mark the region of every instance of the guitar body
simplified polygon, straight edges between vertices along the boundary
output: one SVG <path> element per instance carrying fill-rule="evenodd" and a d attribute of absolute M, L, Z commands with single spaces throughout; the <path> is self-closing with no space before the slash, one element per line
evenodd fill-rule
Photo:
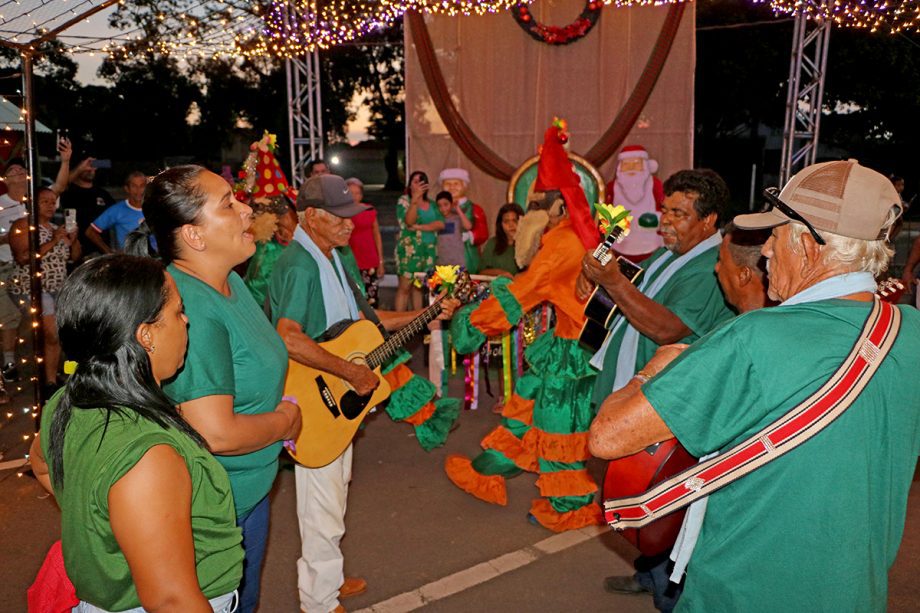
<path fill-rule="evenodd" d="M 322 467 L 332 462 L 347 448 L 368 412 L 390 396 L 390 386 L 382 376 L 378 366 L 373 372 L 380 378 L 380 384 L 370 396 L 358 396 L 345 380 L 326 372 L 289 360 L 284 394 L 297 397 L 302 416 L 302 430 L 295 443 L 296 451 L 287 450 L 293 459 L 301 465 L 312 468 Z M 330 353 L 352 362 L 365 363 L 365 356 L 384 343 L 383 336 L 375 324 L 367 320 L 359 320 L 349 324 L 331 338 L 318 344 Z"/>
<path fill-rule="evenodd" d="M 652 446 L 635 454 L 609 462 L 604 482 L 603 493 L 604 499 L 627 497 L 643 493 L 658 483 L 697 463 L 697 459 L 693 457 L 680 445 L 676 439 L 672 438 Z M 641 529 L 625 529 L 619 533 L 637 548 L 645 556 L 653 556 L 667 551 L 674 545 L 682 523 L 685 511 L 681 510 L 666 516 Z"/>

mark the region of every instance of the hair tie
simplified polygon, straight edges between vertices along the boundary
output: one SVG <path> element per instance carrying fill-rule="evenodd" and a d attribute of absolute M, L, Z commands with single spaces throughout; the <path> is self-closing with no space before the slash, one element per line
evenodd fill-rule
<path fill-rule="evenodd" d="M 63 369 L 64 374 L 69 375 L 73 375 L 76 371 L 78 365 L 79 364 L 75 361 L 68 360 L 64 362 Z"/>

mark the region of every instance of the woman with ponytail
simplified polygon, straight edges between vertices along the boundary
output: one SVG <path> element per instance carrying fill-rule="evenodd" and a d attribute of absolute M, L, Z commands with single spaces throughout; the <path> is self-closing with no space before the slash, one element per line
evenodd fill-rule
<path fill-rule="evenodd" d="M 63 388 L 43 407 L 40 432 L 31 449 L 31 464 L 38 480 L 56 497 L 62 511 L 62 538 L 65 567 L 81 602 L 73 611 L 97 613 L 111 611 L 232 611 L 242 572 L 243 553 L 227 474 L 210 453 L 202 437 L 184 420 L 159 385 L 181 367 L 186 352 L 187 322 L 175 283 L 159 262 L 149 258 L 113 255 L 96 258 L 77 269 L 66 281 L 58 299 L 57 312 L 60 341 L 74 371 Z"/>
<path fill-rule="evenodd" d="M 187 360 L 181 370 L 163 388 L 178 405 L 182 415 L 201 435 L 229 475 L 245 551 L 244 574 L 240 592 L 240 612 L 249 613 L 258 605 L 261 567 L 268 535 L 269 511 L 268 495 L 278 471 L 278 458 L 284 439 L 295 439 L 300 429 L 300 412 L 295 399 L 282 397 L 288 359 L 284 344 L 234 268 L 252 256 L 256 247 L 250 229 L 252 209 L 235 198 L 228 183 L 221 177 L 199 166 L 187 165 L 166 169 L 154 178 L 148 186 L 143 205 L 145 224 L 125 242 L 128 252 L 147 254 L 152 231 L 159 256 L 175 280 L 189 319 Z"/>

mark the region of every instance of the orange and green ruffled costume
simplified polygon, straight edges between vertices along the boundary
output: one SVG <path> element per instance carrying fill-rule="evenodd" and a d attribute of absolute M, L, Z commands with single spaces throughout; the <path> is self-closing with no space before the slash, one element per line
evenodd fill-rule
<path fill-rule="evenodd" d="M 584 320 L 583 313 L 584 304 L 576 299 L 575 286 L 585 249 L 568 220 L 563 220 L 558 226 L 545 234 L 540 248 L 529 267 L 512 280 L 496 279 L 492 285 L 492 296 L 479 305 L 469 305 L 456 313 L 450 328 L 454 344 L 460 354 L 474 352 L 488 337 L 499 335 L 516 325 L 524 313 L 545 302 L 553 304 L 558 325 L 537 339 L 524 353 L 530 368 L 516 383 L 514 393 L 504 406 L 501 424 L 481 441 L 483 452 L 472 460 L 462 455 L 450 455 L 444 464 L 447 475 L 456 486 L 484 501 L 503 505 L 507 504 L 505 479 L 525 471 L 538 473 L 537 483 L 541 497 L 533 501 L 530 511 L 539 523 L 551 530 L 559 532 L 602 523 L 601 509 L 595 501 L 597 485 L 586 470 L 588 430 L 593 417 L 590 401 L 596 372 L 589 364 L 590 355 L 578 345 L 577 338 Z"/>

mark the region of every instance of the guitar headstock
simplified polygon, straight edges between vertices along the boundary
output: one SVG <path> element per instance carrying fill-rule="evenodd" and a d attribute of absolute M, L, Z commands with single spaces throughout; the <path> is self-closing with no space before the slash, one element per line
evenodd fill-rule
<path fill-rule="evenodd" d="M 610 252 L 614 244 L 629 234 L 632 217 L 627 209 L 621 205 L 613 205 L 605 203 L 598 203 L 594 206 L 599 233 L 605 238 L 593 253 L 594 257 L 604 264 L 611 259 Z"/>
<path fill-rule="evenodd" d="M 890 277 L 878 283 L 876 293 L 884 301 L 892 303 L 896 303 L 907 289 L 901 280 L 895 277 Z"/>
<path fill-rule="evenodd" d="M 480 300 L 486 296 L 489 291 L 487 285 L 477 283 L 472 280 L 468 272 L 464 270 L 458 274 L 457 280 L 454 284 L 450 294 L 454 298 L 464 304 Z"/>

